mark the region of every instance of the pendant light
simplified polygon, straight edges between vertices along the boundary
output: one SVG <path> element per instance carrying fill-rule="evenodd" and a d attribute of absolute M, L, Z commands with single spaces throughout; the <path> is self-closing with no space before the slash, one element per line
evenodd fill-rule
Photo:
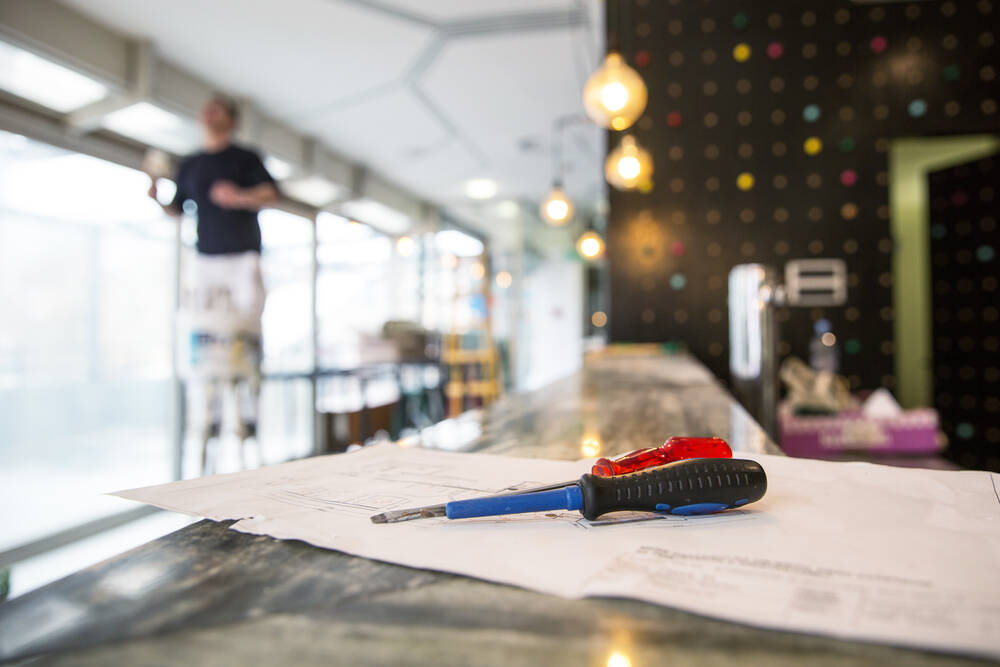
<path fill-rule="evenodd" d="M 583 102 L 588 117 L 600 126 L 619 131 L 626 129 L 636 122 L 646 107 L 648 92 L 645 84 L 639 73 L 628 65 L 620 53 L 613 51 L 607 54 L 603 63 L 588 79 L 584 87 Z"/>
<path fill-rule="evenodd" d="M 609 184 L 620 190 L 631 190 L 641 188 L 650 185 L 652 181 L 653 167 L 652 157 L 648 151 L 640 146 L 632 135 L 626 135 L 622 139 L 620 144 L 608 155 L 605 165 L 605 176 Z"/>
<path fill-rule="evenodd" d="M 608 53 L 600 67 L 592 73 L 585 84 L 583 94 L 583 104 L 588 117 L 598 125 L 618 131 L 624 130 L 634 124 L 644 111 L 647 103 L 648 91 L 644 81 L 637 71 L 627 64 L 618 47 L 618 32 L 622 29 L 618 27 L 611 31 Z M 613 21 L 619 26 L 629 22 L 623 22 L 609 0 L 607 13 L 609 24 Z M 622 6 L 619 1 L 618 5 L 619 11 Z"/>
<path fill-rule="evenodd" d="M 540 207 L 540 215 L 549 224 L 555 226 L 562 226 L 568 223 L 572 217 L 574 209 L 572 203 L 562 188 L 560 183 L 556 180 L 552 189 L 543 201 Z"/>
<path fill-rule="evenodd" d="M 590 230 L 583 233 L 579 238 L 577 242 L 577 250 L 582 257 L 587 260 L 594 260 L 603 256 L 605 249 L 605 243 L 601 236 L 595 231 Z"/>
<path fill-rule="evenodd" d="M 552 139 L 551 143 L 552 157 L 553 187 L 541 203 L 539 209 L 540 216 L 550 225 L 559 227 L 568 224 L 573 217 L 574 209 L 572 202 L 562 187 L 563 166 L 562 153 L 562 134 L 565 127 L 572 123 L 581 121 L 583 118 L 581 114 L 571 114 L 557 118 L 553 123 Z"/>

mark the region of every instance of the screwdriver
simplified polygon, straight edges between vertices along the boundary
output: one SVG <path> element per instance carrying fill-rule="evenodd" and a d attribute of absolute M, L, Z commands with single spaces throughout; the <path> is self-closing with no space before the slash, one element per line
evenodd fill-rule
<path fill-rule="evenodd" d="M 762 498 L 767 488 L 766 474 L 760 464 L 751 460 L 722 458 L 718 459 L 693 459 L 678 461 L 643 471 L 610 477 L 584 474 L 578 482 L 563 488 L 540 492 L 452 501 L 446 504 L 446 517 L 456 519 L 551 510 L 577 510 L 590 521 L 606 513 L 618 511 L 645 511 L 684 515 L 708 514 L 746 505 Z"/>
<path fill-rule="evenodd" d="M 591 470 L 592 475 L 603 477 L 626 474 L 680 460 L 694 458 L 731 458 L 733 452 L 725 440 L 715 437 L 684 437 L 676 436 L 670 438 L 660 447 L 635 450 L 613 459 L 601 458 L 596 461 Z M 399 510 L 391 510 L 371 516 L 372 523 L 391 523 L 415 519 L 445 516 L 446 504 L 433 505 Z M 497 495 L 526 494 L 564 488 L 577 483 L 576 479 L 523 490 L 513 491 Z"/>

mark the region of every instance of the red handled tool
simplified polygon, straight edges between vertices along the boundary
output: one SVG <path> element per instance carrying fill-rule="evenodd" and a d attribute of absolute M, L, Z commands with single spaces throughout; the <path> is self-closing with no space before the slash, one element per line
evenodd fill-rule
<path fill-rule="evenodd" d="M 635 472 L 682 460 L 697 458 L 732 458 L 732 451 L 724 439 L 713 437 L 671 437 L 660 447 L 636 450 L 613 459 L 605 458 L 597 459 L 591 470 L 591 474 L 600 477 L 611 477 Z M 390 523 L 422 518 L 446 516 L 446 503 L 399 510 L 391 510 L 371 516 L 372 523 Z M 523 490 L 513 490 L 502 495 L 534 493 L 562 488 L 577 483 L 578 479 Z"/>
<path fill-rule="evenodd" d="M 636 450 L 613 459 L 601 458 L 596 461 L 591 472 L 595 475 L 605 477 L 631 473 L 651 467 L 662 465 L 676 461 L 694 458 L 732 458 L 732 451 L 726 441 L 715 437 L 675 437 L 670 438 L 661 447 Z"/>

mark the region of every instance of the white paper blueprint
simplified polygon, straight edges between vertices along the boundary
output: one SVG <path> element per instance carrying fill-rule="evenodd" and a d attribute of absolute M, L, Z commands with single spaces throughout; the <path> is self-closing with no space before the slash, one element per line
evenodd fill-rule
<path fill-rule="evenodd" d="M 585 463 L 457 453 L 382 445 L 352 453 L 314 458 L 254 470 L 120 492 L 119 496 L 214 520 L 237 519 L 235 530 L 290 539 L 402 565 L 452 572 L 569 597 L 604 596 L 631 597 L 715 617 L 771 628 L 1000 657 L 1000 479 L 991 473 L 915 470 L 860 463 L 836 463 L 746 454 L 763 465 L 770 481 L 766 497 L 744 509 L 704 517 L 668 517 L 636 521 L 641 515 L 606 515 L 607 521 L 587 522 L 575 512 L 561 511 L 455 521 L 426 519 L 394 524 L 371 524 L 372 513 L 575 478 L 590 467 Z"/>

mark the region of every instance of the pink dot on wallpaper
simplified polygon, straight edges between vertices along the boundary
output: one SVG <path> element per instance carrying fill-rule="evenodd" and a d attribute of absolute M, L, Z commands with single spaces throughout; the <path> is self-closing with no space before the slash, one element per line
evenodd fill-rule
<path fill-rule="evenodd" d="M 969 198 L 967 193 L 963 191 L 954 191 L 951 196 L 950 199 L 953 206 L 962 206 L 967 203 Z"/>
<path fill-rule="evenodd" d="M 767 46 L 766 51 L 767 56 L 772 59 L 776 59 L 781 57 L 783 53 L 783 47 L 781 43 L 777 42 L 772 42 Z"/>
<path fill-rule="evenodd" d="M 680 127 L 682 123 L 682 115 L 678 112 L 674 111 L 667 114 L 666 121 L 668 126 L 673 128 Z"/>
<path fill-rule="evenodd" d="M 888 43 L 887 39 L 883 36 L 879 35 L 872 38 L 869 45 L 873 53 L 881 53 L 886 50 Z"/>
<path fill-rule="evenodd" d="M 643 67 L 648 66 L 651 60 L 651 56 L 650 52 L 645 50 L 640 50 L 635 55 L 635 62 L 637 66 Z"/>
<path fill-rule="evenodd" d="M 858 175 L 856 171 L 852 169 L 845 169 L 840 175 L 840 181 L 842 185 L 850 187 L 855 185 L 858 179 Z"/>
<path fill-rule="evenodd" d="M 686 249 L 685 244 L 681 241 L 674 241 L 671 245 L 670 250 L 672 255 L 676 257 L 680 257 L 684 254 Z"/>

